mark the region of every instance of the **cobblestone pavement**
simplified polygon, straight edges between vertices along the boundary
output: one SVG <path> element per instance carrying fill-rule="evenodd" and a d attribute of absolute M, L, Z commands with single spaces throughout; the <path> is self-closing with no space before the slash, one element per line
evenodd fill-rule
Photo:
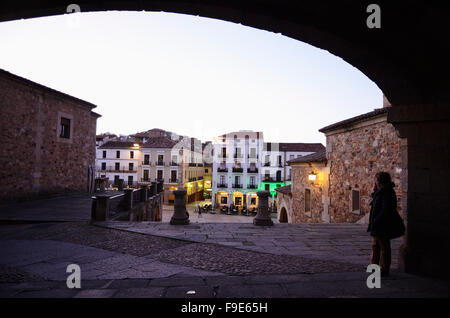
<path fill-rule="evenodd" d="M 368 265 L 371 249 L 371 239 L 366 230 L 366 225 L 352 224 L 291 224 L 279 223 L 272 226 L 255 226 L 251 224 L 227 223 L 201 223 L 173 226 L 168 223 L 152 222 L 142 222 L 136 223 L 111 221 L 96 223 L 100 226 L 130 231 L 136 233 L 140 233 L 204 243 L 211 243 L 251 251 L 268 253 L 278 255 L 287 255 L 298 256 L 306 258 L 364 265 Z M 402 238 L 392 240 L 392 266 L 396 269 L 398 262 L 398 252 Z"/>
<path fill-rule="evenodd" d="M 104 298 L 115 297 L 149 297 L 188 298 L 192 297 L 211 298 L 267 297 L 271 298 L 290 297 L 446 297 L 450 294 L 449 285 L 444 282 L 408 275 L 394 270 L 391 277 L 383 280 L 381 289 L 368 289 L 366 285 L 367 274 L 361 265 L 349 262 L 337 262 L 290 255 L 281 255 L 251 251 L 222 245 L 182 241 L 131 232 L 97 227 L 84 223 L 43 223 L 45 224 L 5 225 L 0 226 L 0 297 L 30 298 L 35 297 L 100 297 Z M 66 266 L 72 263 L 79 264 L 82 272 L 82 289 L 68 289 L 66 285 Z"/>

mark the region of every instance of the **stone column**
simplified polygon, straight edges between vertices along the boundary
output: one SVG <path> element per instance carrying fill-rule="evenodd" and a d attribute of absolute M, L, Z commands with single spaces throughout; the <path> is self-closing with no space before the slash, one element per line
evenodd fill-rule
<path fill-rule="evenodd" d="M 402 141 L 401 147 L 402 159 L 402 203 L 407 228 L 403 243 L 399 253 L 399 263 L 407 273 L 444 277 L 450 277 L 450 213 L 450 165 L 450 140 L 449 136 L 450 126 L 450 104 L 400 105 L 393 104 L 388 111 L 388 122 L 392 123 L 397 130 Z"/>
<path fill-rule="evenodd" d="M 174 213 L 171 219 L 170 224 L 173 225 L 186 225 L 190 223 L 188 213 L 187 215 L 186 204 L 185 199 L 187 191 L 185 190 L 174 190 L 173 192 L 175 196 L 174 205 Z"/>
<path fill-rule="evenodd" d="M 141 188 L 141 194 L 140 201 L 143 202 L 147 201 L 148 193 L 148 187 L 146 185 L 142 185 Z"/>
<path fill-rule="evenodd" d="M 94 211 L 92 211 L 91 220 L 94 221 L 105 221 L 108 219 L 109 207 L 109 195 L 100 194 L 96 196 L 94 200 L 95 204 Z"/>
<path fill-rule="evenodd" d="M 127 211 L 132 209 L 133 207 L 133 189 L 124 189 L 125 196 L 124 197 L 124 202 L 125 208 Z"/>
<path fill-rule="evenodd" d="M 255 225 L 262 226 L 272 226 L 273 222 L 270 216 L 270 213 L 268 205 L 268 198 L 271 192 L 267 191 L 259 191 L 257 192 L 258 198 L 258 211 L 256 216 L 253 220 L 253 224 Z"/>

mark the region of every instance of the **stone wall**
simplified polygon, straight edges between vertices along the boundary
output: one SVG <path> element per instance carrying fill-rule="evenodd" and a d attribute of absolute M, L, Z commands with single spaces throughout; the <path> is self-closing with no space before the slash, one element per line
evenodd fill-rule
<path fill-rule="evenodd" d="M 0 142 L 1 146 L 0 157 L 0 200 L 26 198 L 66 191 L 86 191 L 88 186 L 88 166 L 94 166 L 95 160 L 95 145 L 96 121 L 99 116 L 91 111 L 93 105 L 0 70 L 0 105 L 1 109 L 0 124 Z M 60 138 L 58 133 L 60 125 L 59 121 L 61 116 L 71 118 L 71 139 Z"/>
<path fill-rule="evenodd" d="M 330 204 L 330 222 L 355 222 L 362 219 L 366 223 L 370 207 L 371 193 L 373 189 L 375 174 L 380 171 L 390 172 L 398 198 L 398 209 L 402 215 L 401 202 L 402 193 L 401 182 L 402 166 L 401 161 L 400 140 L 393 126 L 386 122 L 386 116 L 375 120 L 369 120 L 363 124 L 355 125 L 350 129 L 335 131 L 327 133 L 327 156 L 330 166 L 329 190 Z M 360 190 L 360 210 L 356 213 L 352 211 L 352 190 Z"/>
<path fill-rule="evenodd" d="M 292 165 L 292 223 L 322 223 L 324 208 L 323 200 L 327 192 L 327 174 L 325 165 L 321 163 L 313 163 L 309 164 L 298 164 Z M 310 211 L 306 211 L 305 206 L 305 193 L 307 189 L 310 190 L 311 203 L 310 204 Z M 308 176 L 312 171 L 316 174 L 317 178 L 314 183 L 308 180 Z"/>

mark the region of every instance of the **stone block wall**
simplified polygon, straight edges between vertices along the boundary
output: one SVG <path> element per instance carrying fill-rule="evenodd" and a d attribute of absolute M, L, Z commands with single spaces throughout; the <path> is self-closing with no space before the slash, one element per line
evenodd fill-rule
<path fill-rule="evenodd" d="M 322 216 L 324 211 L 323 198 L 327 192 L 326 185 L 327 187 L 327 175 L 324 171 L 324 164 L 316 163 L 309 164 L 296 164 L 292 166 L 292 206 L 292 223 L 323 223 Z M 306 211 L 305 206 L 305 190 L 310 189 L 311 204 L 310 202 L 310 211 Z M 308 176 L 312 172 L 316 173 L 317 178 L 314 183 L 308 180 Z"/>
<path fill-rule="evenodd" d="M 327 156 L 330 166 L 329 190 L 330 204 L 330 222 L 346 222 L 351 223 L 360 220 L 370 212 L 370 206 L 371 194 L 374 186 L 375 174 L 380 171 L 385 171 L 389 172 L 395 185 L 395 189 L 398 199 L 398 210 L 402 215 L 402 187 L 401 180 L 402 172 L 401 153 L 400 149 L 401 143 L 394 127 L 385 120 L 373 122 L 336 133 L 327 133 Z M 352 190 L 360 190 L 360 208 L 359 213 L 352 212 Z"/>
<path fill-rule="evenodd" d="M 0 157 L 0 200 L 5 200 L 36 197 L 42 195 L 70 191 L 86 191 L 88 186 L 88 167 L 95 165 L 95 145 L 96 121 L 99 116 L 91 111 L 94 105 L 56 91 L 6 72 L 0 70 L 0 142 L 1 146 Z M 60 116 L 71 118 L 71 134 L 70 139 L 59 138 Z"/>

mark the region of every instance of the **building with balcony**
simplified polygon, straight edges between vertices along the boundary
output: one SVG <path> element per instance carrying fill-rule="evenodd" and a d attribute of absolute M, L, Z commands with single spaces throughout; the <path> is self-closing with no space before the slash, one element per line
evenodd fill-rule
<path fill-rule="evenodd" d="M 109 141 L 96 148 L 96 178 L 108 178 L 108 185 L 118 186 L 121 179 L 123 180 L 125 186 L 137 186 L 140 176 L 140 164 L 142 155 L 141 150 L 141 144 L 135 142 L 125 141 Z"/>
<path fill-rule="evenodd" d="M 216 137 L 212 144 L 213 153 L 212 158 L 212 187 L 211 196 L 213 204 L 217 206 L 225 205 L 229 206 L 232 204 L 239 208 L 248 207 L 251 203 L 255 204 L 256 190 L 260 182 L 260 157 L 264 143 L 262 132 L 258 132 L 242 130 L 243 131 L 233 132 Z"/>

